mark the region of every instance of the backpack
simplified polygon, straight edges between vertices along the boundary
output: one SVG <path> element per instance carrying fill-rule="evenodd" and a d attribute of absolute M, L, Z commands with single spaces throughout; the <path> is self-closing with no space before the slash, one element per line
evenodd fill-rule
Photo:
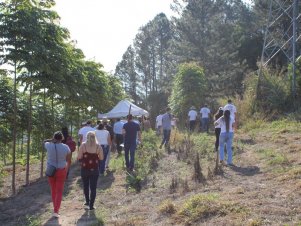
<path fill-rule="evenodd" d="M 76 148 L 76 143 L 72 138 L 70 135 L 66 140 L 66 143 L 64 144 L 68 145 L 69 148 L 71 152 L 74 152 Z"/>

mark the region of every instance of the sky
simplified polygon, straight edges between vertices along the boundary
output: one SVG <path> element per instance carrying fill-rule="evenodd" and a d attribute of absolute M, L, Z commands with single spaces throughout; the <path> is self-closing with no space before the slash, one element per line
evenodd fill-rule
<path fill-rule="evenodd" d="M 118 62 L 120 62 L 128 46 L 132 44 L 135 37 L 140 27 L 146 24 L 154 18 L 158 13 L 164 12 L 169 19 L 173 14 L 170 5 L 174 0 L 56 0 L 56 4 L 55 9 L 61 18 L 61 25 L 69 30 L 71 35 L 71 39 L 77 42 L 76 47 L 81 49 L 84 53 L 87 59 L 91 59 L 102 64 L 105 71 L 113 73 Z M 249 3 L 252 0 L 244 0 Z"/>
<path fill-rule="evenodd" d="M 140 27 L 146 24 L 158 14 L 162 12 L 169 17 L 173 14 L 170 8 L 171 0 L 57 0 L 55 9 L 61 18 L 61 25 L 69 30 L 71 35 L 71 39 L 77 42 L 76 47 L 82 49 L 87 59 L 92 59 L 99 63 L 103 64 L 105 72 L 114 72 L 116 65 L 121 59 L 128 46 L 131 45 Z"/>

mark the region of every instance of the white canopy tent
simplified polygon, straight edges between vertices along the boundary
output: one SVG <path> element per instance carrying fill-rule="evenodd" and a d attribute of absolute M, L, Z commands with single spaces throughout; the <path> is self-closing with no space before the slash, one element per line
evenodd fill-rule
<path fill-rule="evenodd" d="M 107 113 L 101 114 L 99 112 L 98 117 L 99 119 L 106 118 L 116 118 L 125 117 L 129 114 L 129 110 L 131 107 L 130 114 L 132 114 L 134 116 L 141 116 L 145 115 L 148 116 L 149 114 L 147 111 L 139 107 L 127 100 L 121 100 L 112 110 Z"/>

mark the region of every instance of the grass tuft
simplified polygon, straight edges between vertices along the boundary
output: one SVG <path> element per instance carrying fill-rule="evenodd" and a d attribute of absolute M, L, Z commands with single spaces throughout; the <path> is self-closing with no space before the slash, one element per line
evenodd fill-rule
<path fill-rule="evenodd" d="M 210 193 L 212 194 L 199 194 L 192 197 L 184 203 L 183 207 L 177 212 L 177 220 L 184 221 L 188 224 L 199 221 L 199 220 L 203 220 L 209 217 L 224 215 L 227 215 L 231 213 L 237 213 L 246 212 L 246 209 L 235 203 L 225 201 L 221 201 L 218 195 Z"/>
<path fill-rule="evenodd" d="M 159 206 L 159 212 L 162 214 L 170 215 L 175 213 L 176 212 L 176 208 L 175 206 L 170 199 L 166 199 L 168 200 L 164 200 Z"/>

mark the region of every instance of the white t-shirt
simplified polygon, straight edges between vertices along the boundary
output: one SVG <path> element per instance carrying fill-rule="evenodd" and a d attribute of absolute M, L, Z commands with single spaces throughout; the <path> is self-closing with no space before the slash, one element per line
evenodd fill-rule
<path fill-rule="evenodd" d="M 197 111 L 193 110 L 190 110 L 188 113 L 189 121 L 193 121 L 196 120 L 197 116 Z"/>
<path fill-rule="evenodd" d="M 237 112 L 236 107 L 232 104 L 226 104 L 224 107 L 224 111 L 227 110 L 231 111 L 230 112 L 230 115 L 233 119 L 235 122 L 235 113 Z"/>
<path fill-rule="evenodd" d="M 201 108 L 200 113 L 201 113 L 201 117 L 204 118 L 208 118 L 210 113 L 210 109 L 206 107 L 202 107 L 204 108 Z"/>
<path fill-rule="evenodd" d="M 110 135 L 109 131 L 108 131 L 104 129 L 102 130 L 97 130 L 95 131 L 96 137 L 97 140 L 100 145 L 108 145 L 108 138 Z"/>
<path fill-rule="evenodd" d="M 82 142 L 86 142 L 87 138 L 87 133 L 91 131 L 95 131 L 95 128 L 93 128 L 90 126 L 86 126 L 82 127 L 79 131 L 78 134 L 83 136 L 83 138 Z"/>
<path fill-rule="evenodd" d="M 219 125 L 221 129 L 221 133 L 225 133 L 226 131 L 226 123 L 224 119 L 224 117 L 220 117 L 217 121 L 216 119 L 216 123 L 218 123 L 218 127 Z M 229 132 L 233 132 L 233 126 L 234 122 L 235 122 L 233 118 L 230 117 Z"/>
<path fill-rule="evenodd" d="M 162 126 L 162 115 L 161 114 L 157 116 L 156 119 L 156 128 L 158 128 L 158 126 Z"/>

